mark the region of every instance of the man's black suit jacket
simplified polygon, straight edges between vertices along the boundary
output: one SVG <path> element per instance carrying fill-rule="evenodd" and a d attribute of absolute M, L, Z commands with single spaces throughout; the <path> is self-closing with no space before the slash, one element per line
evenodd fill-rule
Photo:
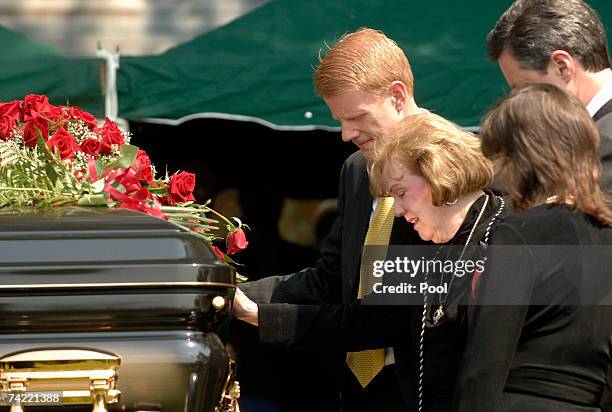
<path fill-rule="evenodd" d="M 596 112 L 593 118 L 597 125 L 600 133 L 600 146 L 602 169 L 601 186 L 605 193 L 612 194 L 612 100 L 610 100 Z"/>
<path fill-rule="evenodd" d="M 601 186 L 604 192 L 612 197 L 612 98 L 598 110 L 593 117 L 598 127 L 600 134 L 600 145 L 602 169 Z M 608 384 L 603 393 L 601 403 L 602 411 L 612 411 L 612 361 L 608 373 Z"/>

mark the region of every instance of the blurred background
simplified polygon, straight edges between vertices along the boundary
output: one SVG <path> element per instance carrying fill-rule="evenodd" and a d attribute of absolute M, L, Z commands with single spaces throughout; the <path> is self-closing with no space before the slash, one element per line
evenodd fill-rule
<path fill-rule="evenodd" d="M 353 145 L 341 143 L 338 126 L 312 88 L 312 71 L 325 44 L 333 45 L 342 35 L 364 26 L 381 29 L 404 49 L 413 67 L 417 103 L 467 128 L 477 128 L 482 114 L 508 89 L 495 63 L 487 61 L 485 36 L 512 1 L 475 0 L 468 2 L 441 0 L 433 2 L 391 0 L 0 0 L 0 101 L 18 100 L 30 93 L 49 95 L 51 103 L 77 105 L 99 117 L 118 118 L 133 134 L 132 143 L 146 150 L 160 173 L 181 168 L 198 174 L 198 201 L 213 199 L 214 207 L 249 224 L 249 248 L 235 258 L 242 264 L 240 272 L 253 280 L 267 275 L 291 273 L 315 262 L 320 244 L 334 219 L 339 172 L 344 159 L 355 150 Z M 246 356 L 241 365 L 243 387 L 248 398 L 269 401 L 269 411 L 285 402 L 286 410 L 324 410 L 325 402 L 334 402 L 325 392 L 324 357 L 292 351 L 273 350 L 261 358 Z M 606 27 L 612 27 L 612 1 L 593 0 L 588 2 L 599 12 Z M 293 389 L 305 390 L 316 384 L 316 395 L 298 408 L 291 402 Z M 245 353 L 267 353 L 252 342 L 245 345 Z M 249 408 L 247 403 L 243 411 L 266 410 L 263 406 Z"/>
<path fill-rule="evenodd" d="M 80 57 L 93 55 L 98 43 L 111 50 L 120 47 L 123 54 L 130 55 L 148 55 L 161 53 L 172 47 L 222 26 L 264 4 L 270 0 L 233 0 L 211 1 L 177 0 L 1 0 L 0 5 L 0 24 L 8 29 L 26 34 L 30 39 L 47 44 L 66 56 Z"/>

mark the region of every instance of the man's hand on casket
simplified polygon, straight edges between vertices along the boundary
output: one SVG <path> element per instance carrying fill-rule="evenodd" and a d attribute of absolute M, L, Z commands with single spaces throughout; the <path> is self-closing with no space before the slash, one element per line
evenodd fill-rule
<path fill-rule="evenodd" d="M 258 326 L 258 305 L 251 300 L 247 295 L 238 288 L 237 287 L 235 297 L 234 295 L 233 313 L 235 317 L 254 326 Z"/>

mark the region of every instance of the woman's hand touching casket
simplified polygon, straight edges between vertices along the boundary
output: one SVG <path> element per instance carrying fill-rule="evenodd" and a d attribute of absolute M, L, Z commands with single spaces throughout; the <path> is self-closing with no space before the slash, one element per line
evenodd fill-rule
<path fill-rule="evenodd" d="M 255 326 L 258 326 L 258 308 L 257 304 L 250 299 L 247 295 L 238 288 L 236 288 L 236 293 L 234 297 L 233 312 L 234 316 L 239 319 Z"/>

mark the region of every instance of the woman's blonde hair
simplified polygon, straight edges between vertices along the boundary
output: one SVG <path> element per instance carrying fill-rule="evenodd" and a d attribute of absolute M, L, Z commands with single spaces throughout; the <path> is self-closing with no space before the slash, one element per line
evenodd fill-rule
<path fill-rule="evenodd" d="M 372 193 L 377 196 L 385 194 L 388 178 L 398 179 L 402 176 L 389 176 L 386 167 L 390 162 L 394 162 L 426 180 L 430 186 L 433 204 L 437 206 L 441 206 L 471 192 L 484 189 L 491 184 L 493 176 L 493 164 L 481 152 L 479 139 L 472 134 L 461 130 L 450 122 L 437 115 L 428 112 L 404 118 L 383 140 L 378 141 L 369 169 Z"/>
<path fill-rule="evenodd" d="M 407 93 L 413 96 L 413 76 L 409 62 L 401 48 L 392 40 L 387 37 L 380 31 L 367 28 L 363 28 L 344 36 L 320 59 L 320 63 L 316 68 L 314 74 L 314 81 L 316 92 L 322 97 L 331 97 L 342 93 L 353 88 L 370 93 L 377 96 L 382 96 L 388 89 L 391 83 L 395 81 L 401 81 L 406 85 Z"/>

